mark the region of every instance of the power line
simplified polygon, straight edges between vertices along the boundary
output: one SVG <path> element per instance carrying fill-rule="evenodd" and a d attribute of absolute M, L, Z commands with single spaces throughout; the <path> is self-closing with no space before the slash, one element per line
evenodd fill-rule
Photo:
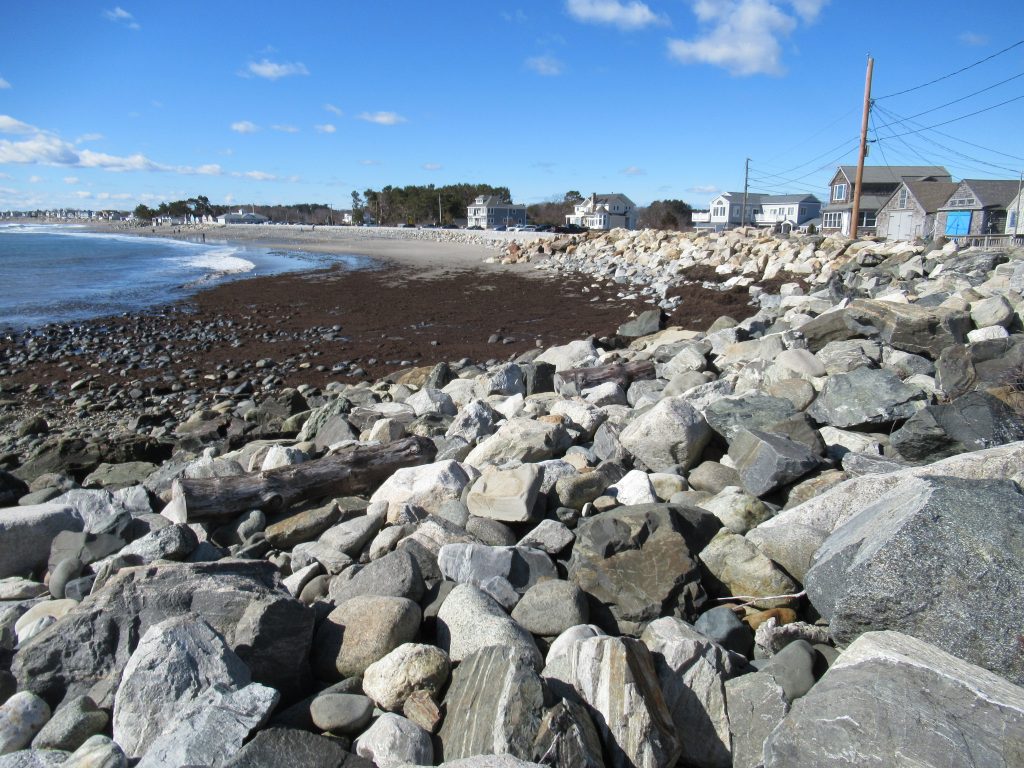
<path fill-rule="evenodd" d="M 871 126 L 876 138 L 876 142 L 879 147 L 879 151 L 881 152 L 883 161 L 888 168 L 890 164 L 886 157 L 882 144 L 878 140 L 878 132 L 875 124 L 873 111 L 869 111 L 869 117 L 871 124 Z"/>
<path fill-rule="evenodd" d="M 1021 40 L 991 55 L 955 71 L 919 85 L 897 92 L 876 98 L 875 101 L 879 100 L 891 98 L 915 91 L 924 88 L 962 73 L 977 66 L 1001 55 L 1023 44 L 1024 40 Z"/>
<path fill-rule="evenodd" d="M 1018 96 L 980 110 L 928 126 L 923 127 L 908 133 L 916 133 L 922 131 L 929 130 L 987 112 L 1010 103 L 1024 99 L 1024 94 Z M 909 135 L 907 134 L 899 134 L 902 135 Z"/>
<path fill-rule="evenodd" d="M 1006 83 L 1024 76 L 1024 71 L 1011 77 L 962 97 L 938 106 L 915 114 L 905 119 L 913 119 L 931 113 L 981 94 Z"/>
<path fill-rule="evenodd" d="M 852 142 L 860 139 L 856 136 L 850 139 L 846 139 L 837 145 L 830 148 L 800 165 L 795 166 L 785 171 L 782 171 L 777 174 L 773 174 L 763 170 L 762 174 L 785 180 L 784 177 L 789 175 L 813 163 L 817 160 L 836 151 L 844 146 L 848 146 Z"/>
<path fill-rule="evenodd" d="M 801 142 L 773 156 L 764 162 L 769 164 L 778 158 L 790 152 L 795 149 L 805 146 L 810 141 L 831 128 L 841 121 L 846 119 L 851 114 L 857 110 L 854 108 L 834 120 L 813 133 Z"/>
<path fill-rule="evenodd" d="M 1024 157 L 1019 156 L 1007 153 L 965 140 L 942 131 L 932 129 L 931 132 L 960 143 L 964 144 L 1010 159 L 1024 161 Z M 888 118 L 894 119 L 894 123 L 886 124 L 890 125 L 901 122 L 906 122 L 911 120 L 911 118 L 903 118 L 891 110 L 882 107 L 876 106 L 879 111 Z"/>

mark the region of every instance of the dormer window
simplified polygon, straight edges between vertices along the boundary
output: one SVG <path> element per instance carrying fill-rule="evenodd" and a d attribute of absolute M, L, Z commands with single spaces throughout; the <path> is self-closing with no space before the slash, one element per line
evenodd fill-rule
<path fill-rule="evenodd" d="M 845 201 L 847 194 L 847 184 L 843 183 L 839 183 L 833 186 L 833 192 L 832 201 Z"/>
<path fill-rule="evenodd" d="M 908 202 L 908 190 L 905 186 L 900 189 L 898 198 L 897 209 L 903 209 L 907 208 Z"/>

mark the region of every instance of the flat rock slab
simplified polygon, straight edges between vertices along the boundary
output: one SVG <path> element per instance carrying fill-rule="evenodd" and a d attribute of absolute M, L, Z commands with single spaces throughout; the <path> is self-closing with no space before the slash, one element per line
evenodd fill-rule
<path fill-rule="evenodd" d="M 1024 682 L 1024 649 L 1018 639 L 1024 622 L 1024 495 L 1015 483 L 1005 480 L 967 480 L 942 476 L 916 479 L 861 510 L 825 541 L 806 577 L 805 586 L 812 604 L 830 623 L 830 632 L 839 642 L 850 642 L 865 631 L 891 629 L 934 642 L 942 649 L 1018 683 Z"/>
<path fill-rule="evenodd" d="M 788 715 L 764 741 L 764 768 L 803 768 L 904 765 L 925 768 L 973 768 L 1020 765 L 1024 755 L 1024 689 L 923 641 L 895 632 L 868 632 L 852 643 L 811 691 L 797 701 Z"/>
<path fill-rule="evenodd" d="M 445 697 L 446 717 L 439 734 L 446 758 L 456 759 L 488 754 L 510 754 L 524 759 L 529 757 L 541 720 L 543 705 L 543 692 L 540 678 L 529 664 L 525 664 L 513 648 L 501 646 L 488 646 L 465 657 L 452 675 L 452 680 Z"/>

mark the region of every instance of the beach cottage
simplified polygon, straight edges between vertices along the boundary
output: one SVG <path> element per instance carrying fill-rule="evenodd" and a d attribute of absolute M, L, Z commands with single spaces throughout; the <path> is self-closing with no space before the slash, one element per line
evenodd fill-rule
<path fill-rule="evenodd" d="M 948 170 L 941 166 L 864 166 L 858 220 L 858 235 L 875 235 L 878 212 L 903 181 L 927 180 L 950 182 L 952 178 Z M 851 231 L 851 219 L 857 166 L 852 165 L 838 166 L 829 186 L 829 201 L 822 210 L 822 234 L 840 233 L 848 236 Z"/>
<path fill-rule="evenodd" d="M 948 199 L 939 209 L 937 215 L 937 227 L 939 232 L 951 238 L 973 235 L 1003 234 L 1008 220 L 1008 209 L 1020 191 L 1020 180 L 991 180 L 963 179 Z"/>
<path fill-rule="evenodd" d="M 908 241 L 918 238 L 930 239 L 934 236 L 937 211 L 948 199 L 957 187 L 957 183 L 937 181 L 903 181 L 879 211 L 877 217 L 877 235 L 888 240 Z"/>

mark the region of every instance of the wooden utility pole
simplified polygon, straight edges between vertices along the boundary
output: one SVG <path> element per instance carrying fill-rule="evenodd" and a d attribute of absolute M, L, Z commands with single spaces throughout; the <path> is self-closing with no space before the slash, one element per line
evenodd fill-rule
<path fill-rule="evenodd" d="M 746 222 L 746 217 L 749 182 L 749 168 L 750 158 L 747 158 L 745 164 L 745 170 L 744 191 L 742 208 L 741 213 L 741 226 L 745 226 Z"/>
<path fill-rule="evenodd" d="M 874 59 L 869 56 L 867 65 L 860 144 L 851 215 L 850 238 L 855 239 L 857 235 L 864 164 L 867 151 L 867 134 L 871 102 L 871 89 Z"/>

